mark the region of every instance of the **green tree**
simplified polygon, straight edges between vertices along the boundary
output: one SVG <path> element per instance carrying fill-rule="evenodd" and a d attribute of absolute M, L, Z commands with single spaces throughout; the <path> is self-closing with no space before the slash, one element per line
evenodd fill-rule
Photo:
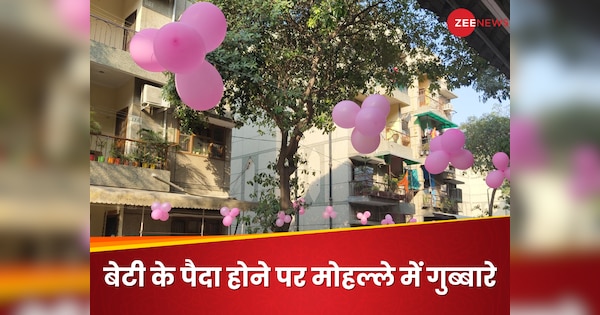
<path fill-rule="evenodd" d="M 222 9 L 228 21 L 228 33 L 221 47 L 207 55 L 207 59 L 219 70 L 225 82 L 226 91 L 220 106 L 216 110 L 220 113 L 230 112 L 236 122 L 253 124 L 266 133 L 280 132 L 281 140 L 274 168 L 280 195 L 280 208 L 290 213 L 292 176 L 298 167 L 299 158 L 297 153 L 304 133 L 313 127 L 328 133 L 334 128 L 331 118 L 332 107 L 341 100 L 354 98 L 359 93 L 371 94 L 378 85 L 390 92 L 399 86 L 409 86 L 418 75 L 426 74 L 433 83 L 431 89 L 437 88 L 437 79 L 445 78 L 450 88 L 471 85 L 480 90 L 486 98 L 506 98 L 508 94 L 508 79 L 481 58 L 461 39 L 450 34 L 444 22 L 439 21 L 431 12 L 421 9 L 414 0 L 363 1 L 345 0 L 271 0 L 216 0 L 212 2 Z M 165 90 L 173 102 L 178 100 L 172 79 Z M 184 108 L 182 116 L 184 120 L 196 114 Z"/>
<path fill-rule="evenodd" d="M 465 148 L 473 153 L 474 159 L 474 163 L 472 169 L 475 173 L 485 174 L 495 169 L 492 160 L 493 155 L 498 152 L 503 152 L 510 156 L 510 118 L 497 112 L 485 114 L 480 117 L 469 117 L 466 123 L 463 123 L 459 128 L 464 132 L 466 139 Z M 510 204 L 510 184 L 504 184 L 501 188 L 502 198 Z M 491 216 L 493 212 L 493 202 L 497 189 L 493 189 L 492 193 L 488 213 Z"/>

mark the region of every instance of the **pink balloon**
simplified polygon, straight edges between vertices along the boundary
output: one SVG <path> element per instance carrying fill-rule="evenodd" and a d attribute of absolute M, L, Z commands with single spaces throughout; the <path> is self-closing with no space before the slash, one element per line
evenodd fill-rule
<path fill-rule="evenodd" d="M 449 129 L 444 132 L 441 142 L 441 146 L 443 150 L 450 154 L 459 150 L 465 145 L 465 136 L 463 132 L 458 129 Z"/>
<path fill-rule="evenodd" d="M 171 209 L 171 204 L 167 202 L 161 204 L 160 209 L 164 212 L 169 212 Z"/>
<path fill-rule="evenodd" d="M 334 211 L 334 208 L 331 206 L 326 206 L 325 208 L 326 212 L 330 213 Z"/>
<path fill-rule="evenodd" d="M 357 219 L 359 219 L 359 220 L 363 218 L 363 213 L 362 212 L 358 212 L 356 215 Z"/>
<path fill-rule="evenodd" d="M 325 210 L 322 215 L 324 219 L 326 219 L 330 218 L 330 213 L 326 211 Z"/>
<path fill-rule="evenodd" d="M 386 214 L 385 217 L 385 219 L 390 220 L 392 220 L 393 219 L 391 215 L 390 214 Z"/>
<path fill-rule="evenodd" d="M 503 171 L 504 176 L 508 182 L 509 180 L 510 182 L 510 167 L 507 167 L 506 170 Z"/>
<path fill-rule="evenodd" d="M 361 219 L 360 220 L 362 224 L 362 225 L 366 225 L 368 222 L 367 218 L 365 217 L 364 217 Z"/>
<path fill-rule="evenodd" d="M 275 223 L 277 227 L 282 227 L 284 224 L 284 220 L 278 218 L 276 221 L 276 223 Z"/>
<path fill-rule="evenodd" d="M 165 71 L 165 69 L 157 60 L 154 53 L 154 39 L 159 29 L 149 28 L 148 29 L 144 29 L 135 34 L 131 40 L 129 48 L 130 55 L 136 64 L 147 71 L 160 72 Z"/>
<path fill-rule="evenodd" d="M 240 212 L 241 211 L 237 208 L 232 208 L 230 211 L 229 215 L 233 217 L 236 217 Z"/>
<path fill-rule="evenodd" d="M 203 39 L 207 52 L 210 52 L 216 49 L 223 41 L 226 35 L 227 27 L 227 22 L 223 13 L 220 8 L 209 2 L 197 2 L 185 10 L 181 16 L 179 21 L 192 27 Z"/>
<path fill-rule="evenodd" d="M 366 136 L 378 136 L 385 129 L 386 123 L 386 116 L 381 113 L 378 109 L 374 108 L 363 108 L 356 114 L 355 121 L 355 130 L 357 130 Z"/>
<path fill-rule="evenodd" d="M 503 171 L 508 167 L 509 163 L 509 158 L 507 154 L 503 152 L 496 152 L 492 158 L 493 165 L 498 169 L 498 170 Z"/>
<path fill-rule="evenodd" d="M 365 98 L 365 99 L 362 104 L 361 109 L 373 108 L 377 110 L 384 118 L 386 118 L 390 111 L 390 104 L 386 97 L 382 95 L 376 94 L 372 94 Z"/>
<path fill-rule="evenodd" d="M 360 153 L 364 154 L 368 154 L 374 152 L 378 147 L 380 143 L 380 135 L 374 136 L 365 136 L 355 128 L 352 132 L 351 137 L 351 142 L 355 150 Z"/>
<path fill-rule="evenodd" d="M 169 218 L 169 214 L 168 212 L 160 211 L 160 215 L 159 219 L 162 221 L 167 221 Z"/>
<path fill-rule="evenodd" d="M 54 0 L 53 3 L 55 12 L 66 27 L 83 39 L 89 39 L 90 33 L 90 1 L 72 0 Z"/>
<path fill-rule="evenodd" d="M 363 215 L 363 218 L 369 218 L 371 215 L 370 211 L 365 211 Z"/>
<path fill-rule="evenodd" d="M 302 215 L 305 213 L 305 209 L 301 207 L 299 210 L 299 214 Z"/>
<path fill-rule="evenodd" d="M 159 210 L 153 210 L 151 213 L 151 218 L 154 220 L 159 220 L 161 217 L 163 212 Z"/>
<path fill-rule="evenodd" d="M 333 109 L 332 114 L 332 118 L 335 124 L 342 128 L 354 128 L 356 116 L 361 109 L 359 105 L 352 101 L 348 100 L 344 100 L 336 104 Z"/>
<path fill-rule="evenodd" d="M 428 172 L 432 174 L 439 174 L 443 172 L 447 167 L 450 160 L 449 154 L 444 151 L 436 151 L 430 153 L 427 157 L 425 161 L 425 167 Z"/>
<path fill-rule="evenodd" d="M 494 170 L 494 171 L 489 172 L 485 180 L 487 185 L 491 188 L 499 188 L 502 184 L 505 178 L 504 179 L 504 174 L 502 171 L 498 170 Z"/>
<path fill-rule="evenodd" d="M 222 207 L 220 210 L 220 214 L 223 216 L 228 216 L 230 212 L 230 209 L 227 207 Z"/>
<path fill-rule="evenodd" d="M 442 141 L 442 136 L 438 136 L 434 138 L 429 142 L 429 148 L 430 152 L 438 151 L 443 150 L 442 147 L 441 143 Z"/>
<path fill-rule="evenodd" d="M 295 201 L 292 202 L 292 207 L 295 208 L 298 206 L 298 203 Z"/>
<path fill-rule="evenodd" d="M 337 212 L 333 211 L 329 213 L 329 217 L 333 219 L 335 219 L 337 216 Z"/>
<path fill-rule="evenodd" d="M 191 27 L 185 24 L 176 22 L 172 22 L 165 25 L 157 32 L 154 38 L 154 53 L 158 62 L 166 69 L 175 73 L 189 73 L 197 70 L 200 65 L 204 62 L 206 51 L 204 43 L 201 36 Z"/>
<path fill-rule="evenodd" d="M 285 215 L 283 221 L 286 223 L 290 223 L 291 221 L 291 216 L 289 215 Z"/>
<path fill-rule="evenodd" d="M 153 202 L 151 206 L 151 208 L 153 211 L 158 210 L 160 210 L 161 204 L 161 203 L 157 201 L 158 202 Z"/>
<path fill-rule="evenodd" d="M 381 225 L 385 225 L 388 224 L 386 219 L 382 219 L 384 220 L 381 220 Z"/>
<path fill-rule="evenodd" d="M 233 217 L 229 216 L 225 216 L 222 220 L 223 225 L 226 226 L 230 226 L 233 222 Z"/>
<path fill-rule="evenodd" d="M 220 101 L 224 92 L 224 85 L 221 76 L 215 67 L 205 60 L 195 72 L 187 73 L 177 73 L 175 76 L 175 82 L 177 91 L 184 104 L 195 110 L 204 111 L 214 108 Z"/>
<path fill-rule="evenodd" d="M 450 156 L 450 163 L 456 168 L 461 170 L 465 170 L 472 166 L 474 162 L 474 158 L 472 154 L 469 150 L 464 149 L 460 149 L 459 151 L 455 153 Z"/>

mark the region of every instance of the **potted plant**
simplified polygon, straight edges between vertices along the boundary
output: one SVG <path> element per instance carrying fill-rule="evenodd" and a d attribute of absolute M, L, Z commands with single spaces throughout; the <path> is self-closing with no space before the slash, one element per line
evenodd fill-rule
<path fill-rule="evenodd" d="M 113 164 L 117 164 L 117 165 L 121 163 L 121 159 L 123 158 L 123 154 L 118 144 L 116 139 L 112 146 L 110 152 L 109 163 Z"/>
<path fill-rule="evenodd" d="M 96 141 L 96 146 L 100 148 L 101 155 L 99 156 L 98 157 L 98 162 L 105 162 L 104 149 L 106 146 L 107 142 L 106 140 L 99 137 L 98 137 Z"/>

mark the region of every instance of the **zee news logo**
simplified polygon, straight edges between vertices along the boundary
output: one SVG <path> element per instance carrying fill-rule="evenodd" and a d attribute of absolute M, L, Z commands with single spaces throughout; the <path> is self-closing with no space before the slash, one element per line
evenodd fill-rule
<path fill-rule="evenodd" d="M 509 19 L 493 19 L 489 18 L 483 19 L 476 19 L 473 13 L 468 10 L 463 8 L 459 8 L 452 11 L 449 15 L 447 21 L 447 25 L 450 32 L 454 35 L 460 37 L 465 37 L 470 35 L 474 31 L 476 27 L 509 27 Z"/>

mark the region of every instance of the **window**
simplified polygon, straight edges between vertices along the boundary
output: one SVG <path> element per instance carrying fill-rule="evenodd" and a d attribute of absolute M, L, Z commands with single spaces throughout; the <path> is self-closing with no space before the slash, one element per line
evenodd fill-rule
<path fill-rule="evenodd" d="M 210 157 L 210 158 L 225 159 L 226 155 L 226 141 L 229 130 L 225 128 L 212 125 L 208 127 L 200 130 L 196 133 L 192 135 L 182 134 L 179 135 L 179 140 L 178 145 L 181 152 Z"/>
<path fill-rule="evenodd" d="M 227 235 L 227 227 L 222 226 L 222 222 L 220 219 L 212 218 L 205 218 L 203 221 L 202 218 L 178 218 L 173 220 L 171 226 L 171 231 L 172 235 L 201 235 L 203 232 L 203 235 Z"/>

